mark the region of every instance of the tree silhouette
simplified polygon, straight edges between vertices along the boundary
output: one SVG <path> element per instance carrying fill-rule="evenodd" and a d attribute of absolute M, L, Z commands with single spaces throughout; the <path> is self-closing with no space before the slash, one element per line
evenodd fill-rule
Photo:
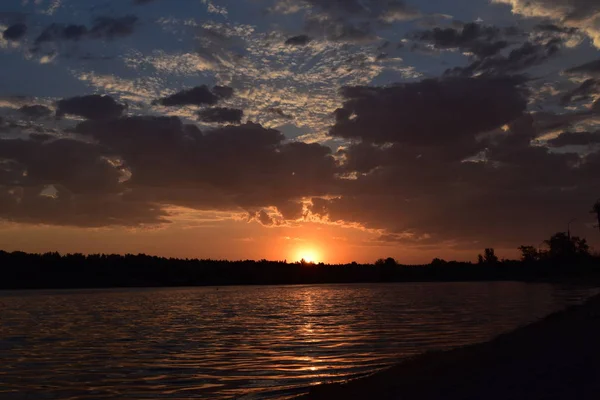
<path fill-rule="evenodd" d="M 480 257 L 480 265 L 475 266 L 470 262 L 445 261 L 441 259 L 434 259 L 430 265 L 401 265 L 391 258 L 377 260 L 375 269 L 368 264 L 338 264 L 310 263 L 305 260 L 288 264 L 284 261 L 250 260 L 229 261 L 225 260 L 181 259 L 159 257 L 142 254 L 135 255 L 95 254 L 61 254 L 57 253 L 31 254 L 17 251 L 10 253 L 0 250 L 0 289 L 86 288 L 182 286 L 265 285 L 335 283 L 457 281 L 533 280 L 537 279 L 560 278 L 566 273 L 575 274 L 592 279 L 600 279 L 600 257 L 589 255 L 589 247 L 584 239 L 570 237 L 565 233 L 558 233 L 547 241 L 550 251 L 538 252 L 538 261 L 530 263 L 520 261 L 498 260 L 493 249 L 489 248 Z M 536 254 L 530 246 L 522 246 L 525 260 Z"/>
<path fill-rule="evenodd" d="M 495 250 L 492 248 L 486 248 L 484 251 L 484 262 L 490 264 L 494 264 L 498 263 L 499 259 L 498 258 L 495 254 Z"/>
<path fill-rule="evenodd" d="M 521 260 L 524 262 L 531 262 L 538 261 L 540 256 L 539 251 L 533 246 L 521 246 L 518 248 L 521 252 Z"/>
<path fill-rule="evenodd" d="M 598 227 L 600 231 L 600 199 L 598 199 L 593 206 L 591 213 L 595 213 L 597 217 L 598 223 Z"/>
<path fill-rule="evenodd" d="M 389 257 L 385 259 L 378 259 L 375 263 L 375 265 L 380 266 L 385 266 L 392 267 L 397 265 L 397 261 L 393 258 L 391 257 Z"/>
<path fill-rule="evenodd" d="M 579 257 L 587 257 L 590 255 L 589 248 L 586 239 L 582 239 L 576 236 L 569 237 L 568 233 L 560 232 L 553 235 L 550 239 L 544 242 L 550 247 L 549 253 L 550 259 L 571 259 Z"/>

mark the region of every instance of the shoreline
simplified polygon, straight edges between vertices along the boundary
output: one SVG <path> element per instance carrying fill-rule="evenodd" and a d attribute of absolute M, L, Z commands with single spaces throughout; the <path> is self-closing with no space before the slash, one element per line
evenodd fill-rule
<path fill-rule="evenodd" d="M 333 399 L 526 399 L 597 399 L 600 392 L 600 295 L 596 295 L 580 305 L 575 305 L 508 333 L 502 334 L 489 341 L 444 351 L 429 352 L 405 360 L 394 366 L 366 377 L 343 383 L 329 383 L 312 387 L 309 393 L 295 398 L 310 400 Z"/>
<path fill-rule="evenodd" d="M 593 276 L 591 277 L 573 277 L 569 279 L 520 279 L 516 278 L 496 279 L 432 279 L 410 280 L 386 281 L 342 281 L 320 282 L 264 283 L 209 284 L 183 285 L 117 285 L 95 286 L 90 285 L 78 286 L 47 286 L 31 287 L 27 286 L 7 287 L 0 286 L 0 292 L 21 292 L 62 291 L 95 290 L 160 289 L 212 288 L 246 287 L 269 286 L 290 286 L 319 285 L 350 285 L 393 284 L 442 283 L 505 283 L 509 282 L 531 284 L 567 285 L 581 287 L 600 287 L 600 276 Z"/>

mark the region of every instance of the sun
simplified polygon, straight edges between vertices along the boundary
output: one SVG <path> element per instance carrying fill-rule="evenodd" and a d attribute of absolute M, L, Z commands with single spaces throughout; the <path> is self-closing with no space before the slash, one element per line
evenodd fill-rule
<path fill-rule="evenodd" d="M 297 251 L 297 260 L 299 261 L 303 260 L 309 263 L 316 263 L 320 261 L 320 254 L 315 249 L 309 248 L 302 248 Z"/>

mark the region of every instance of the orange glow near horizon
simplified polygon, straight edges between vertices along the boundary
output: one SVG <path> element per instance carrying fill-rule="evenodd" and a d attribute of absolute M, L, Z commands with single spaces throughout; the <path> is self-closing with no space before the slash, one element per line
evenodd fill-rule
<path fill-rule="evenodd" d="M 312 263 L 317 263 L 321 261 L 322 261 L 322 259 L 321 255 L 315 248 L 309 247 L 304 247 L 299 249 L 298 249 L 296 253 L 296 260 L 299 261 L 303 259 L 307 262 Z"/>

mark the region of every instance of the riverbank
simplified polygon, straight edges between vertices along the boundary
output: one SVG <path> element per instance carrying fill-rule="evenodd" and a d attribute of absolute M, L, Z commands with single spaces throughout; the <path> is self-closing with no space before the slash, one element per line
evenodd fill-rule
<path fill-rule="evenodd" d="M 368 377 L 343 384 L 327 384 L 314 387 L 309 394 L 299 398 L 312 400 L 331 399 L 490 399 L 597 399 L 600 395 L 600 294 L 578 306 L 553 314 L 540 321 L 500 336 L 491 341 L 442 352 L 427 353 L 405 361 L 396 366 Z"/>

